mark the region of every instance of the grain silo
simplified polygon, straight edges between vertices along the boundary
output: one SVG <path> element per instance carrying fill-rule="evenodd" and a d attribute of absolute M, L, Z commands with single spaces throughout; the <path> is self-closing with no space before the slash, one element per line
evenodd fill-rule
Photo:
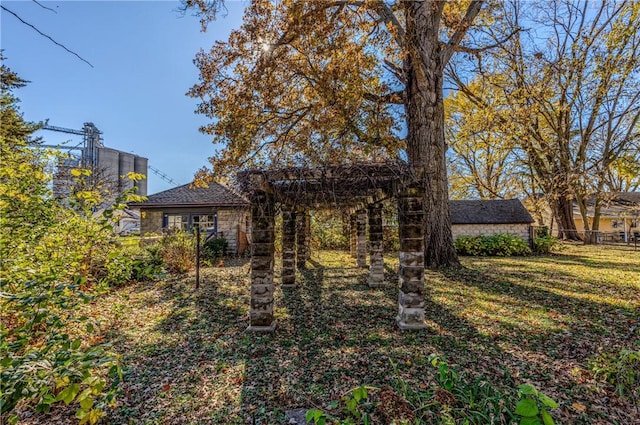
<path fill-rule="evenodd" d="M 134 185 L 132 180 L 128 178 L 128 174 L 134 172 L 134 161 L 135 155 L 121 151 L 119 151 L 119 169 L 118 173 L 120 178 L 120 191 L 123 192 L 126 190 L 131 189 Z"/>
<path fill-rule="evenodd" d="M 145 176 L 145 179 L 136 182 L 134 186 L 138 187 L 137 195 L 143 196 L 147 196 L 148 159 L 137 155 L 134 159 L 134 169 L 135 173 L 142 174 Z"/>
<path fill-rule="evenodd" d="M 97 183 L 101 186 L 101 190 L 108 194 L 109 201 L 113 201 L 120 194 L 120 175 L 119 171 L 120 163 L 120 151 L 110 148 L 102 147 L 98 149 L 98 157 L 97 166 L 93 171 L 93 175 Z"/>

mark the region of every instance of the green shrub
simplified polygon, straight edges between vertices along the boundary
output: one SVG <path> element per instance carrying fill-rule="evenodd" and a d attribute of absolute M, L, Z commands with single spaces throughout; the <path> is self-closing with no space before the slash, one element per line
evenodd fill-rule
<path fill-rule="evenodd" d="M 211 238 L 203 243 L 201 254 L 203 259 L 211 262 L 226 256 L 228 247 L 228 243 L 226 239 L 219 237 Z"/>
<path fill-rule="evenodd" d="M 141 254 L 134 260 L 132 274 L 133 280 L 138 281 L 154 280 L 164 275 L 164 263 L 161 254 L 159 244 L 152 244 L 144 247 Z"/>
<path fill-rule="evenodd" d="M 556 238 L 549 235 L 534 238 L 533 245 L 533 249 L 535 253 L 542 254 L 548 254 L 560 245 L 560 241 Z"/>
<path fill-rule="evenodd" d="M 163 274 L 163 262 L 162 257 L 158 255 L 159 248 L 157 244 L 148 246 L 143 248 L 133 245 L 112 243 L 95 253 L 91 263 L 92 264 L 90 275 L 96 281 L 104 285 L 111 287 L 118 286 L 137 281 L 152 280 Z"/>
<path fill-rule="evenodd" d="M 491 235 L 485 237 L 484 243 L 486 247 L 487 255 L 494 256 L 514 256 L 527 255 L 531 254 L 531 250 L 529 247 L 527 242 L 521 237 L 509 234 L 500 233 Z"/>
<path fill-rule="evenodd" d="M 482 237 L 480 236 L 468 236 L 464 235 L 459 237 L 455 240 L 454 245 L 456 250 L 459 255 L 470 255 L 468 256 L 486 255 L 483 244 Z"/>
<path fill-rule="evenodd" d="M 486 256 L 513 256 L 528 255 L 532 253 L 526 241 L 522 238 L 514 235 L 501 233 L 500 234 L 473 236 L 460 236 L 455 240 L 454 245 L 459 255 Z"/>
<path fill-rule="evenodd" d="M 159 249 L 163 264 L 166 270 L 171 273 L 183 274 L 195 268 L 195 238 L 191 233 L 180 231 L 171 231 L 163 236 L 159 243 L 160 247 Z"/>

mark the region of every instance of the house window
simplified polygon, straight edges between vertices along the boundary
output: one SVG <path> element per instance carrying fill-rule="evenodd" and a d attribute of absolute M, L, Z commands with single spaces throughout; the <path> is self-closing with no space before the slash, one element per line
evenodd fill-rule
<path fill-rule="evenodd" d="M 201 231 L 205 231 L 208 229 L 213 229 L 214 233 L 217 229 L 216 216 L 213 214 L 205 214 L 201 215 L 192 215 L 192 223 L 194 227 L 197 225 L 199 226 Z"/>
<path fill-rule="evenodd" d="M 166 223 L 166 228 L 171 230 L 175 229 L 176 230 L 185 230 L 188 226 L 188 215 L 166 215 L 167 222 Z"/>

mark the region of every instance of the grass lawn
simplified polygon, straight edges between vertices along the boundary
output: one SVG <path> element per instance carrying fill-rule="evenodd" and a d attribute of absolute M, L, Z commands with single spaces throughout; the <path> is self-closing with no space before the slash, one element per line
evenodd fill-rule
<path fill-rule="evenodd" d="M 613 387 L 594 377 L 588 366 L 597 355 L 639 343 L 640 252 L 623 248 L 568 246 L 559 256 L 510 258 L 462 258 L 463 270 L 426 273 L 428 331 L 401 332 L 395 328 L 397 297 L 396 259 L 386 258 L 388 288 L 372 290 L 366 286 L 367 270 L 355 268 L 355 261 L 343 252 L 316 252 L 307 271 L 298 275 L 299 288 L 291 290 L 276 289 L 277 331 L 272 335 L 247 334 L 249 299 L 249 262 L 229 262 L 223 267 L 204 270 L 202 288 L 195 292 L 193 275 L 137 284 L 116 291 L 92 305 L 93 313 L 103 319 L 105 337 L 113 341 L 115 349 L 122 354 L 125 375 L 118 407 L 106 417 L 111 424 L 284 423 L 284 411 L 299 407 L 323 407 L 353 388 L 363 384 L 376 386 L 395 385 L 396 377 L 391 362 L 397 364 L 398 373 L 416 390 L 434 384 L 435 370 L 426 358 L 432 353 L 441 354 L 466 377 L 484 376 L 494 386 L 514 389 L 521 383 L 530 382 L 561 404 L 552 414 L 560 424 L 640 423 L 640 412 L 631 400 L 616 396 Z"/>

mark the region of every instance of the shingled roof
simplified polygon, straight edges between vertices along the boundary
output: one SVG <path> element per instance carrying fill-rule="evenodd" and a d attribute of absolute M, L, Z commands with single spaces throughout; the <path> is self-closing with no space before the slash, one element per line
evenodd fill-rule
<path fill-rule="evenodd" d="M 232 190 L 218 183 L 211 182 L 208 187 L 194 187 L 190 184 L 184 185 L 148 196 L 147 200 L 143 202 L 129 204 L 133 207 L 174 207 L 197 206 L 231 206 L 248 207 L 249 203 L 246 199 Z"/>
<path fill-rule="evenodd" d="M 468 200 L 450 201 L 450 206 L 451 220 L 452 224 L 497 224 L 520 223 L 530 223 L 534 222 L 533 218 L 518 199 L 512 199 L 508 200 Z"/>

